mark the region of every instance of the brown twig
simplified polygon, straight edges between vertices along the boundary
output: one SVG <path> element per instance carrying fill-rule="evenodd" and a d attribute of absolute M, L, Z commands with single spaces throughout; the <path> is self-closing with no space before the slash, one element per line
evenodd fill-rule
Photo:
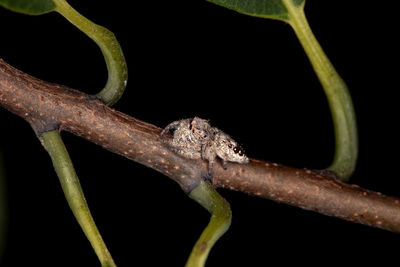
<path fill-rule="evenodd" d="M 207 163 L 201 160 L 192 160 L 180 157 L 158 140 L 161 129 L 153 125 L 138 120 L 105 106 L 96 98 L 66 87 L 42 81 L 32 77 L 17 70 L 0 60 L 0 105 L 17 115 L 22 117 L 30 123 L 37 134 L 58 128 L 80 136 L 109 150 L 159 171 L 177 182 L 187 193 L 207 175 Z M 352 185 L 346 184 L 337 180 L 328 172 L 292 168 L 268 162 L 251 159 L 249 164 L 228 164 L 226 170 L 219 166 L 215 167 L 213 181 L 216 187 L 223 187 L 234 190 L 311 210 L 344 219 L 393 231 L 400 232 L 400 199 L 390 197 Z"/>

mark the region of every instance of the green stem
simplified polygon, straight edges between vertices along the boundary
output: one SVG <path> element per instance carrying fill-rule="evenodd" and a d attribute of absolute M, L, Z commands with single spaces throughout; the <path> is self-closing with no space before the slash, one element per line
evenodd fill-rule
<path fill-rule="evenodd" d="M 75 171 L 71 160 L 58 130 L 46 132 L 40 136 L 40 140 L 52 159 L 53 165 L 61 183 L 65 196 L 72 211 L 77 220 L 91 244 L 103 267 L 111 267 L 116 266 L 99 232 L 92 217 L 84 196 L 79 180 Z"/>
<path fill-rule="evenodd" d="M 196 243 L 192 251 L 186 264 L 186 267 L 203 267 L 211 249 L 215 243 L 228 229 L 231 223 L 231 211 L 229 203 L 216 191 L 210 183 L 206 182 L 202 182 L 188 195 L 200 204 L 211 213 L 211 218 L 209 223 Z"/>
<path fill-rule="evenodd" d="M 310 28 L 304 13 L 304 5 L 297 7 L 289 0 L 282 0 L 288 10 L 289 16 L 288 22 L 293 28 L 309 59 L 323 87 L 328 100 L 333 119 L 336 142 L 335 153 L 333 162 L 328 169 L 332 171 L 343 180 L 347 181 L 350 177 L 355 169 L 358 153 L 358 136 L 357 131 L 356 118 L 351 97 L 346 85 L 338 74 L 329 60 L 313 34 Z"/>
<path fill-rule="evenodd" d="M 63 16 L 93 40 L 100 48 L 106 61 L 108 72 L 108 78 L 106 86 L 101 92 L 97 94 L 102 100 L 106 104 L 111 106 L 117 102 L 122 95 L 126 87 L 128 75 L 126 63 L 122 50 L 117 40 L 112 32 L 105 28 L 92 22 L 83 16 L 74 9 L 64 0 L 53 0 L 56 6 L 55 11 L 59 12 Z"/>

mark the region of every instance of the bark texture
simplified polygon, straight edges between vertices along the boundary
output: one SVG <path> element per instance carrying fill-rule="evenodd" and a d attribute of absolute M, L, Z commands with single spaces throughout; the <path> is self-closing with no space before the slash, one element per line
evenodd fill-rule
<path fill-rule="evenodd" d="M 38 136 L 43 132 L 55 129 L 65 130 L 97 144 L 112 152 L 116 153 L 161 172 L 178 183 L 185 192 L 190 192 L 207 174 L 207 163 L 200 159 L 194 160 L 183 158 L 173 152 L 158 139 L 161 128 L 136 119 L 108 107 L 94 97 L 67 87 L 42 81 L 15 69 L 0 59 L 0 106 L 21 117 L 28 121 Z M 213 182 L 216 187 L 223 187 L 234 190 L 315 211 L 323 214 L 388 230 L 400 232 L 400 199 L 387 196 L 349 184 L 342 183 L 334 178 L 332 174 L 326 171 L 319 171 L 293 168 L 269 162 L 251 159 L 249 164 L 239 164 L 229 163 L 226 170 L 216 163 L 213 178 Z"/>

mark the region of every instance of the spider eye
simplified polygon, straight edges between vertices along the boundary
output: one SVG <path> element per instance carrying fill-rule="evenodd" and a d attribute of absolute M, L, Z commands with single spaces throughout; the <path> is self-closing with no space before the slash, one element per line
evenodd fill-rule
<path fill-rule="evenodd" d="M 237 146 L 233 148 L 233 151 L 237 154 L 239 154 L 239 156 L 243 156 L 244 154 L 244 150 L 240 147 Z"/>

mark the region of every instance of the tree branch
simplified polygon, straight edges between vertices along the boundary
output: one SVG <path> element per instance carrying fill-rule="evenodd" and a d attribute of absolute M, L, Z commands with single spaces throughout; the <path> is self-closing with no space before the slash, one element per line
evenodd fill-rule
<path fill-rule="evenodd" d="M 0 59 L 0 105 L 29 122 L 38 136 L 43 132 L 59 128 L 82 137 L 107 149 L 158 171 L 176 181 L 187 194 L 207 175 L 207 164 L 202 160 L 193 160 L 180 157 L 158 140 L 161 129 L 155 126 L 133 118 L 110 108 L 101 103 L 97 98 L 61 85 L 53 84 L 32 77 L 15 69 Z M 251 159 L 249 164 L 244 165 L 231 163 L 227 165 L 227 171 L 216 163 L 213 180 L 215 187 L 223 187 L 234 190 L 315 211 L 323 214 L 388 230 L 400 232 L 400 199 L 387 196 L 336 180 L 329 172 L 293 168 L 269 162 Z"/>

